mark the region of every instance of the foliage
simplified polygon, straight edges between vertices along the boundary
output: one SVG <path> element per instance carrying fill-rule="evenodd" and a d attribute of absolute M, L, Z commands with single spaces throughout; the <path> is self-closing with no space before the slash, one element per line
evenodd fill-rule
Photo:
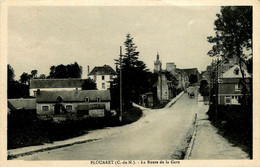
<path fill-rule="evenodd" d="M 10 81 L 11 82 L 8 82 L 7 92 L 7 96 L 8 100 L 10 98 L 20 98 L 29 97 L 29 86 L 18 82 L 19 81 Z"/>
<path fill-rule="evenodd" d="M 75 62 L 74 64 L 69 64 L 65 66 L 66 65 L 61 64 L 57 66 L 51 66 L 49 76 L 46 78 L 81 78 L 82 72 L 82 67 L 77 64 L 79 63 Z"/>
<path fill-rule="evenodd" d="M 243 68 L 248 58 L 252 56 L 252 6 L 225 6 L 221 8 L 221 14 L 217 14 L 217 20 L 215 20 L 215 37 L 209 36 L 207 41 L 214 44 L 212 48 L 207 54 L 212 57 L 215 56 L 220 56 L 224 59 L 236 58 L 238 60 L 242 77 L 241 83 L 243 86 L 242 92 L 243 94 L 243 101 L 242 105 L 245 104 L 245 96 L 247 92 L 246 88 L 246 84 L 244 76 L 244 72 Z"/>
<path fill-rule="evenodd" d="M 14 78 L 15 76 L 13 68 L 12 69 L 11 65 L 8 64 L 7 66 L 8 72 L 8 82 L 13 81 L 14 81 Z"/>
<path fill-rule="evenodd" d="M 93 81 L 95 80 L 93 80 L 89 78 L 85 80 L 84 81 L 82 85 L 82 90 L 95 90 L 96 88 L 96 83 Z"/>
<path fill-rule="evenodd" d="M 40 79 L 46 79 L 46 75 L 44 74 L 39 74 L 41 75 L 37 78 Z"/>
<path fill-rule="evenodd" d="M 172 72 L 166 71 L 165 70 L 165 75 L 168 81 L 171 81 L 172 85 L 176 87 L 177 86 L 179 81 L 177 80 L 176 76 L 171 73 Z"/>
<path fill-rule="evenodd" d="M 209 86 L 207 81 L 205 80 L 203 80 L 200 82 L 200 86 L 199 91 L 202 96 L 209 96 Z"/>
<path fill-rule="evenodd" d="M 31 75 L 25 72 L 23 72 L 23 73 L 20 77 L 20 81 L 22 84 L 26 84 L 29 85 L 30 81 Z"/>
<path fill-rule="evenodd" d="M 35 79 L 36 77 L 37 79 L 37 75 L 38 71 L 36 70 L 32 70 L 31 73 L 31 78 Z"/>
<path fill-rule="evenodd" d="M 190 84 L 193 84 L 198 82 L 198 78 L 197 75 L 193 74 L 192 73 L 189 77 L 189 80 Z"/>
<path fill-rule="evenodd" d="M 138 102 L 139 96 L 141 94 L 151 91 L 151 84 L 152 80 L 148 78 L 151 75 L 146 68 L 145 62 L 138 60 L 139 56 L 139 52 L 135 50 L 137 47 L 133 41 L 133 39 L 130 34 L 126 34 L 126 41 L 124 42 L 125 46 L 125 55 L 122 56 L 122 90 L 124 107 L 129 108 L 127 107 L 131 107 L 131 101 Z M 119 94 L 120 72 L 119 68 L 116 69 L 118 76 L 115 78 L 111 84 L 111 93 L 112 99 L 113 99 L 118 102 L 112 103 L 116 106 L 118 106 L 119 98 Z M 118 66 L 120 63 L 120 58 L 119 58 L 115 60 L 115 64 Z"/>

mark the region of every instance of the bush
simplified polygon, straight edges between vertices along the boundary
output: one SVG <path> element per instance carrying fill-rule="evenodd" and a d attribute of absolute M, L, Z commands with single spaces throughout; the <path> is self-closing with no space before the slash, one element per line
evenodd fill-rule
<path fill-rule="evenodd" d="M 123 118 L 122 116 L 123 124 L 129 124 L 134 122 L 138 120 L 143 114 L 141 109 L 136 107 L 131 107 L 133 108 L 128 109 L 123 112 Z"/>

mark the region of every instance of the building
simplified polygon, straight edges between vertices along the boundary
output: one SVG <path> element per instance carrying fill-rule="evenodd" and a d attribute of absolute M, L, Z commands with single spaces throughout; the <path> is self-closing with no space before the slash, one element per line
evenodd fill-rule
<path fill-rule="evenodd" d="M 36 97 L 37 91 L 67 91 L 78 90 L 82 90 L 82 85 L 84 81 L 84 79 L 80 79 L 76 78 L 77 79 L 68 78 L 70 79 L 32 79 L 30 82 L 30 88 L 29 92 L 30 96 Z"/>
<path fill-rule="evenodd" d="M 145 107 L 153 107 L 153 101 L 154 103 L 153 97 L 153 93 L 151 92 L 147 92 L 149 93 L 141 94 L 139 97 L 139 105 L 141 105 Z"/>
<path fill-rule="evenodd" d="M 197 68 L 190 68 L 186 69 L 178 69 L 185 73 L 188 77 L 189 79 L 191 75 L 193 75 L 197 76 L 198 82 L 200 77 L 199 74 L 200 74 Z"/>
<path fill-rule="evenodd" d="M 88 75 L 89 77 L 95 81 L 96 85 L 98 90 L 108 90 L 110 87 L 110 83 L 114 77 L 115 77 L 117 73 L 108 65 L 103 65 L 105 66 L 99 66 L 94 68 Z"/>
<path fill-rule="evenodd" d="M 178 89 L 184 90 L 188 87 L 189 79 L 189 78 L 185 71 L 181 69 L 175 69 L 175 74 L 176 78 L 178 81 L 178 85 L 175 87 Z"/>
<path fill-rule="evenodd" d="M 221 105 L 239 105 L 241 104 L 240 100 L 243 95 L 242 93 L 242 89 L 241 80 L 242 76 L 239 65 L 234 65 L 233 67 L 229 69 L 224 73 L 219 75 L 218 82 L 218 104 Z M 246 85 L 247 83 L 247 89 L 249 88 L 250 80 L 252 76 L 245 70 L 244 70 Z"/>
<path fill-rule="evenodd" d="M 174 75 L 176 71 L 174 70 L 176 70 L 176 66 L 175 63 L 171 62 L 170 63 L 166 63 L 166 71 L 168 71 L 172 74 Z"/>
<path fill-rule="evenodd" d="M 159 54 L 157 53 L 156 61 L 154 61 L 154 73 L 159 73 L 162 69 L 162 64 L 160 60 L 159 59 Z"/>
<path fill-rule="evenodd" d="M 26 99 L 20 98 L 22 99 L 9 99 L 7 100 L 8 104 L 8 114 L 17 115 L 36 115 L 36 99 L 34 98 L 30 98 Z"/>
<path fill-rule="evenodd" d="M 71 119 L 77 119 L 89 117 L 104 117 L 109 115 L 110 111 L 110 104 L 111 98 L 109 90 L 74 90 L 72 91 L 37 91 L 36 101 L 37 115 L 39 118 L 44 120 L 53 119 L 53 120 L 59 118 L 62 120 Z"/>
<path fill-rule="evenodd" d="M 154 86 L 155 88 L 156 86 L 157 99 L 160 101 L 165 101 L 169 100 L 169 84 L 168 86 L 169 81 L 167 80 L 165 75 L 164 73 L 160 73 L 160 75 L 158 75 L 158 80 Z"/>

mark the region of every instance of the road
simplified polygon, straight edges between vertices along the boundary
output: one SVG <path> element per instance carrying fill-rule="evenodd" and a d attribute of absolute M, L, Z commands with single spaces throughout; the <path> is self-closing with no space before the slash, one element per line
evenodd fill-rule
<path fill-rule="evenodd" d="M 197 95 L 195 99 L 190 99 L 186 92 L 175 104 L 168 108 L 153 110 L 139 121 L 130 125 L 126 126 L 125 130 L 115 135 L 110 136 L 91 142 L 82 144 L 78 144 L 46 152 L 38 153 L 28 156 L 20 157 L 17 159 L 30 160 L 99 160 L 103 159 L 110 160 L 129 160 L 172 159 L 172 156 L 181 149 L 188 145 L 185 140 L 193 127 L 194 116 L 197 109 Z M 197 88 L 193 87 L 192 90 L 197 94 Z"/>

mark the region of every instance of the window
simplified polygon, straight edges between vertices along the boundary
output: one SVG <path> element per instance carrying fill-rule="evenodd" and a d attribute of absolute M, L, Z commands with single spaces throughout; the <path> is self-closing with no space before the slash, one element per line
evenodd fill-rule
<path fill-rule="evenodd" d="M 96 81 L 96 75 L 94 75 L 94 81 Z"/>
<path fill-rule="evenodd" d="M 102 89 L 105 89 L 105 83 L 102 83 Z"/>
<path fill-rule="evenodd" d="M 49 111 L 49 106 L 42 106 L 42 111 Z"/>
<path fill-rule="evenodd" d="M 32 92 L 35 94 L 32 96 L 36 97 L 37 93 L 37 91 Z"/>
<path fill-rule="evenodd" d="M 66 110 L 68 111 L 72 111 L 72 105 L 66 105 Z"/>
<path fill-rule="evenodd" d="M 231 97 L 230 96 L 226 96 L 225 99 L 225 104 L 231 104 Z"/>
<path fill-rule="evenodd" d="M 97 102 L 101 102 L 101 98 L 99 96 L 97 99 Z"/>
<path fill-rule="evenodd" d="M 86 101 L 88 104 L 89 100 L 89 97 L 86 97 L 85 99 L 85 103 Z"/>
<path fill-rule="evenodd" d="M 239 84 L 235 84 L 235 91 L 240 91 L 240 87 Z"/>
<path fill-rule="evenodd" d="M 59 95 L 56 100 L 57 100 L 58 103 L 61 103 L 62 101 L 62 99 Z"/>
<path fill-rule="evenodd" d="M 239 75 L 239 69 L 238 68 L 234 70 L 234 74 L 237 75 Z"/>
<path fill-rule="evenodd" d="M 105 78 L 105 76 L 102 76 L 102 80 L 106 79 Z"/>

